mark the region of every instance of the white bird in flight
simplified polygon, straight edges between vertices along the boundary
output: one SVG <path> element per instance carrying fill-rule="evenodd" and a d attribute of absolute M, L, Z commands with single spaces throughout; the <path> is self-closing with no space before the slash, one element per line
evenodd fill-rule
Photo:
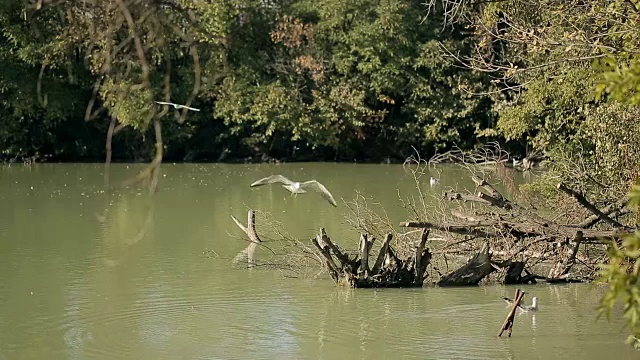
<path fill-rule="evenodd" d="M 305 188 L 307 189 L 312 188 L 321 194 L 320 195 L 335 207 L 337 207 L 337 203 L 325 186 L 315 180 L 312 180 L 304 182 L 295 182 L 288 179 L 282 175 L 273 175 L 259 180 L 251 184 L 250 187 L 255 187 L 270 184 L 279 183 L 283 184 L 282 186 L 293 194 L 300 194 L 306 192 Z"/>
<path fill-rule="evenodd" d="M 439 180 L 437 178 L 431 177 L 430 178 L 430 186 L 433 187 L 439 183 Z"/>
<path fill-rule="evenodd" d="M 518 305 L 518 308 L 523 311 L 537 311 L 538 309 L 538 301 L 537 297 L 533 297 L 532 300 L 532 305 L 523 305 L 522 303 Z M 502 299 L 509 304 L 513 304 L 513 300 L 505 297 Z"/>
<path fill-rule="evenodd" d="M 179 110 L 180 109 L 185 108 L 189 110 L 196 111 L 200 111 L 200 109 L 190 107 L 183 105 L 173 103 L 169 102 L 155 101 L 157 103 L 163 105 L 170 105 Z"/>

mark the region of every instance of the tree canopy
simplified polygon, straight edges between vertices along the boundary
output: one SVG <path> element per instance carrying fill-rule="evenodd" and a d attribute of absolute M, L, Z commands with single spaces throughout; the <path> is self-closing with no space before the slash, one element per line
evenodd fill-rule
<path fill-rule="evenodd" d="M 636 182 L 640 175 L 640 50 L 640 3 L 635 0 L 592 1 L 514 0 L 474 4 L 444 0 L 441 5 L 451 13 L 459 14 L 459 21 L 470 24 L 475 29 L 477 42 L 471 56 L 463 56 L 450 51 L 449 55 L 468 68 L 490 74 L 495 89 L 494 108 L 498 115 L 497 130 L 505 139 L 522 141 L 535 150 L 545 153 L 554 161 L 544 178 L 570 181 L 580 192 L 596 202 L 611 202 L 622 198 L 629 192 L 629 205 L 638 211 L 640 187 Z M 618 300 L 622 300 L 625 316 L 631 331 L 630 342 L 640 345 L 640 261 L 640 234 L 628 235 L 622 242 L 610 244 L 608 262 L 602 266 L 602 279 L 610 288 L 602 300 L 601 312 L 609 314 Z M 544 179 L 537 188 L 544 188 Z"/>
<path fill-rule="evenodd" d="M 285 157 L 296 149 L 320 159 L 406 157 L 414 146 L 429 152 L 455 144 L 469 147 L 475 143 L 474 136 L 494 126 L 490 98 L 472 94 L 484 90 L 488 81 L 482 72 L 459 68 L 454 60 L 440 57 L 442 44 L 464 54 L 472 50 L 473 34 L 460 25 L 443 29 L 438 18 L 420 19 L 425 9 L 420 1 L 378 0 L 348 2 L 336 1 L 262 1 L 242 0 L 205 2 L 108 0 L 42 2 L 34 6 L 21 0 L 8 0 L 0 9 L 3 48 L 0 59 L 8 65 L 1 71 L 3 121 L 15 125 L 18 119 L 26 124 L 13 126 L 18 133 L 31 123 L 46 133 L 46 151 L 57 157 L 63 151 L 57 146 L 66 141 L 56 136 L 58 132 L 72 134 L 76 127 L 104 132 L 113 121 L 110 133 L 129 132 L 125 146 L 136 148 L 136 153 L 151 154 L 152 145 L 143 150 L 135 139 L 144 136 L 152 123 L 164 124 L 167 141 L 161 142 L 167 156 L 177 158 L 204 151 Z M 20 140 L 8 126 L 3 128 L 5 154 L 43 152 L 30 136 Z M 201 113 L 181 112 L 172 117 L 172 110 L 153 103 L 158 100 L 199 106 Z M 79 137 L 94 154 L 100 154 L 93 136 Z M 16 76 L 29 78 L 29 82 L 16 82 Z"/>

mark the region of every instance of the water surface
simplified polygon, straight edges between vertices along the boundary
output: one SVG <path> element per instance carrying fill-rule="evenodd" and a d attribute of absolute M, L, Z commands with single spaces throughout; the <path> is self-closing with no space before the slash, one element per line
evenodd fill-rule
<path fill-rule="evenodd" d="M 387 359 L 406 358 L 437 359 L 632 359 L 639 355 L 624 345 L 625 333 L 622 322 L 595 321 L 595 309 L 602 290 L 586 285 L 534 286 L 524 289 L 540 299 L 541 311 L 518 315 L 512 339 L 495 337 L 508 310 L 499 298 L 512 295 L 516 288 L 497 286 L 457 289 L 433 289 L 353 290 L 336 288 L 326 276 L 291 278 L 277 270 L 248 270 L 231 266 L 231 259 L 246 245 L 229 215 L 245 220 L 248 207 L 270 212 L 292 235 L 307 240 L 323 225 L 341 244 L 355 244 L 358 236 L 344 221 L 345 206 L 334 208 L 314 193 L 292 197 L 279 187 L 247 188 L 256 179 L 277 172 L 298 180 L 319 179 L 340 199 L 351 200 L 359 191 L 375 209 L 382 205 L 394 224 L 409 217 L 398 199 L 415 193 L 413 176 L 399 165 L 320 164 L 246 165 L 163 165 L 157 197 L 151 202 L 144 188 L 117 186 L 140 170 L 142 166 L 113 164 L 110 179 L 114 190 L 105 192 L 102 165 L 72 164 L 47 164 L 30 167 L 0 167 L 0 359 L 104 359 L 122 358 L 151 359 L 201 358 L 212 359 Z M 463 170 L 445 167 L 432 174 L 441 178 L 441 185 L 462 188 L 471 186 Z M 428 175 L 420 185 L 425 194 L 438 193 L 428 187 Z M 512 179 L 516 184 L 525 181 L 519 172 Z M 202 255 L 208 249 L 216 252 L 211 258 Z"/>

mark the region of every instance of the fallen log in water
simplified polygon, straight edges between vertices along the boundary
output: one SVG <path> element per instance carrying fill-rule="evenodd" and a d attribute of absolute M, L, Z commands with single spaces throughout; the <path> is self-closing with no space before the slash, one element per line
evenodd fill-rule
<path fill-rule="evenodd" d="M 414 254 L 403 260 L 398 258 L 390 245 L 393 238 L 392 234 L 387 234 L 376 257 L 373 267 L 369 267 L 369 258 L 375 239 L 367 234 L 361 234 L 359 251 L 352 259 L 346 254 L 330 239 L 323 227 L 317 237 L 311 240 L 318 251 L 319 256 L 332 279 L 339 285 L 358 288 L 395 287 L 421 287 L 425 279 L 426 270 L 431 260 L 431 254 L 426 245 L 429 233 L 428 229 L 423 229 L 419 243 L 415 248 Z"/>
<path fill-rule="evenodd" d="M 248 210 L 247 219 L 247 226 L 242 225 L 242 223 L 231 214 L 232 219 L 241 230 L 246 233 L 250 241 L 254 243 L 260 243 L 263 241 L 259 237 L 256 230 L 256 210 Z"/>
<path fill-rule="evenodd" d="M 625 226 L 621 224 L 600 210 L 590 202 L 581 194 L 574 190 L 561 183 L 557 185 L 557 189 L 562 191 L 568 195 L 573 197 L 581 205 L 592 213 L 600 219 L 608 223 L 617 228 L 624 228 Z"/>
<path fill-rule="evenodd" d="M 422 286 L 425 280 L 427 267 L 433 262 L 432 268 L 441 276 L 429 282 L 443 286 L 462 286 L 477 285 L 491 274 L 491 280 L 506 284 L 529 284 L 541 279 L 551 283 L 591 280 L 597 275 L 597 266 L 606 254 L 606 247 L 633 232 L 635 228 L 623 225 L 618 215 L 625 213 L 628 199 L 622 199 L 600 210 L 581 194 L 562 184 L 557 185 L 558 190 L 570 196 L 590 212 L 590 217 L 574 224 L 562 224 L 539 215 L 535 208 L 528 208 L 508 199 L 486 180 L 475 176 L 471 178 L 477 187 L 473 194 L 445 192 L 443 198 L 453 204 L 438 223 L 417 219 L 400 223 L 401 227 L 421 229 L 421 235 L 415 246 L 407 248 L 406 243 L 398 244 L 398 254 L 391 245 L 393 237 L 390 233 L 386 235 L 382 244 L 373 251 L 376 238 L 367 233 L 361 234 L 357 252 L 354 256 L 342 250 L 323 230 L 311 241 L 316 250 L 304 246 L 304 256 L 314 252 L 336 284 L 352 287 L 411 287 Z M 255 266 L 254 253 L 257 246 L 263 246 L 255 230 L 255 211 L 249 210 L 247 227 L 231 217 L 250 239 L 249 246 L 235 258 L 247 256 L 247 266 Z M 447 254 L 462 255 L 470 260 L 456 268 L 451 268 Z M 443 236 L 433 254 L 427 246 L 430 231 Z M 591 229 L 597 223 L 609 225 L 609 229 Z M 413 230 L 401 235 L 401 239 L 408 239 Z M 444 260 L 444 269 L 440 265 L 439 260 Z M 537 275 L 536 270 L 547 275 Z M 535 268 L 540 264 L 545 268 Z"/>

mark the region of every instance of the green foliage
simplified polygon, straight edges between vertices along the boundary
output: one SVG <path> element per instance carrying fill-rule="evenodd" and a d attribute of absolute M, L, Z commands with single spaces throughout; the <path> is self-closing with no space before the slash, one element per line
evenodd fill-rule
<path fill-rule="evenodd" d="M 593 71 L 587 66 L 580 66 L 560 70 L 557 77 L 549 78 L 542 76 L 532 76 L 526 86 L 526 91 L 522 93 L 517 102 L 500 108 L 499 113 L 498 129 L 504 135 L 507 140 L 516 140 L 524 137 L 535 148 L 548 151 L 558 146 L 564 147 L 569 142 L 573 141 L 576 135 L 580 133 L 580 128 L 585 119 L 585 113 L 588 109 L 593 107 L 588 100 L 591 93 L 591 78 Z"/>
<path fill-rule="evenodd" d="M 608 290 L 602 298 L 599 310 L 600 314 L 605 314 L 609 319 L 617 302 L 622 301 L 623 316 L 626 320 L 632 334 L 627 341 L 640 349 L 640 230 L 633 234 L 627 236 L 623 239 L 622 244 L 612 243 L 608 251 L 609 262 L 602 266 L 600 281 L 607 284 Z M 630 205 L 636 207 L 636 213 L 640 216 L 640 179 L 630 192 Z"/>
<path fill-rule="evenodd" d="M 560 196 L 563 196 L 557 192 L 556 186 L 558 181 L 556 176 L 543 176 L 538 181 L 534 181 L 520 186 L 519 189 L 522 197 L 528 202 L 537 208 L 544 209 L 550 209 L 557 205 Z"/>
<path fill-rule="evenodd" d="M 611 56 L 602 60 L 598 65 L 602 72 L 602 77 L 596 88 L 596 93 L 599 100 L 607 93 L 610 98 L 619 102 L 636 105 L 640 105 L 640 57 L 635 56 L 626 61 L 621 61 Z"/>
<path fill-rule="evenodd" d="M 260 60 L 255 65 L 235 60 L 236 53 L 231 53 L 230 71 L 233 75 L 220 88 L 216 106 L 216 116 L 224 119 L 238 135 L 250 131 L 251 145 L 267 147 L 276 136 L 284 136 L 312 147 L 355 148 L 362 144 L 369 148 L 382 149 L 388 154 L 404 156 L 412 145 L 423 148 L 458 143 L 462 146 L 471 144 L 470 140 L 475 131 L 486 128 L 492 116 L 488 99 L 468 94 L 483 91 L 483 74 L 458 69 L 453 61 L 443 61 L 438 41 L 444 41 L 461 52 L 468 51 L 471 37 L 460 34 L 460 29 L 443 31 L 436 19 L 419 26 L 416 17 L 423 9 L 419 1 L 370 0 L 353 2 L 333 1 L 298 1 L 282 8 L 275 24 L 253 19 L 271 35 L 269 52 L 276 60 L 265 67 Z M 237 54 L 257 54 L 259 50 L 245 48 Z M 245 38 L 233 39 L 246 44 L 251 43 Z M 254 34 L 233 31 L 238 34 Z"/>
<path fill-rule="evenodd" d="M 586 166 L 590 168 L 592 176 L 601 182 L 609 184 L 609 190 L 615 197 L 620 198 L 627 192 L 630 186 L 640 174 L 640 122 L 640 108 L 616 102 L 606 102 L 586 112 L 581 135 L 588 139 L 592 146 L 585 156 Z"/>
<path fill-rule="evenodd" d="M 569 181 L 593 201 L 613 201 L 622 196 L 640 172 L 638 108 L 639 70 L 637 53 L 640 49 L 640 34 L 637 30 L 638 8 L 629 1 L 617 0 L 609 2 L 587 1 L 580 5 L 573 2 L 507 0 L 476 8 L 467 8 L 469 18 L 473 18 L 478 40 L 475 45 L 475 57 L 468 61 L 473 66 L 491 73 L 499 93 L 494 98 L 498 118 L 497 129 L 505 139 L 524 143 L 533 151 L 542 152 L 553 159 L 548 177 Z"/>
<path fill-rule="evenodd" d="M 558 209 L 564 205 L 550 185 L 564 180 L 597 205 L 619 201 L 640 174 L 640 57 L 640 34 L 638 27 L 640 4 L 635 0 L 596 1 L 507 0 L 489 3 L 485 6 L 464 5 L 465 18 L 471 19 L 477 35 L 473 58 L 465 59 L 468 65 L 491 74 L 497 89 L 494 99 L 499 118 L 497 129 L 508 140 L 520 141 L 552 158 L 550 170 L 538 183 L 525 187 L 524 192 L 544 197 L 544 207 Z M 625 238 L 622 243 L 612 245 L 609 252 L 610 260 L 603 268 L 602 280 L 611 286 L 603 299 L 602 310 L 609 314 L 617 299 L 622 299 L 624 314 L 636 342 L 640 333 L 640 287 L 638 275 L 640 248 L 640 233 Z M 630 195 L 637 205 L 640 189 L 636 184 Z"/>
<path fill-rule="evenodd" d="M 62 158 L 85 158 L 97 159 L 104 150 L 104 132 L 113 114 L 119 124 L 138 132 L 136 136 L 127 131 L 121 133 L 126 141 L 135 141 L 126 145 L 128 158 L 139 158 L 137 141 L 145 137 L 149 122 L 164 115 L 153 100 L 169 99 L 183 104 L 211 87 L 207 81 L 195 86 L 201 80 L 194 58 L 193 43 L 206 43 L 208 47 L 201 59 L 203 65 L 219 64 L 221 44 L 227 29 L 216 24 L 226 24 L 232 4 L 218 2 L 214 4 L 196 3 L 188 1 L 168 5 L 149 1 L 68 1 L 36 8 L 21 0 L 6 0 L 0 6 L 0 99 L 1 122 L 8 124 L 0 129 L 0 152 L 7 158 L 36 155 L 46 155 Z M 101 130 L 100 138 L 84 141 L 95 130 Z M 189 134 L 188 130 L 174 127 L 170 130 Z M 186 140 L 189 136 L 174 136 L 170 134 L 169 138 Z M 206 17 L 206 21 L 196 22 L 197 17 Z M 93 123 L 82 123 L 85 117 Z M 27 130 L 35 126 L 36 131 Z"/>
<path fill-rule="evenodd" d="M 464 147 L 474 146 L 476 135 L 496 137 L 490 98 L 471 94 L 487 91 L 486 74 L 459 68 L 453 59 L 443 59 L 441 43 L 460 54 L 469 54 L 474 35 L 460 26 L 441 28 L 441 10 L 421 24 L 422 1 L 381 0 L 341 1 L 280 0 L 276 1 L 237 0 L 212 2 L 132 0 L 72 0 L 36 7 L 23 0 L 6 0 L 0 6 L 0 105 L 5 121 L 15 125 L 0 129 L 0 150 L 9 155 L 24 147 L 26 153 L 37 151 L 17 135 L 24 127 L 18 119 L 41 126 L 50 135 L 78 123 L 80 119 L 92 120 L 90 127 L 103 130 L 113 114 L 119 124 L 144 137 L 151 122 L 161 119 L 170 139 L 181 143 L 168 146 L 167 157 L 173 156 L 171 149 L 181 148 L 180 152 L 199 152 L 198 148 L 186 149 L 187 144 L 219 152 L 230 147 L 237 156 L 249 153 L 283 156 L 297 146 L 323 157 L 330 152 L 349 158 L 406 157 L 413 145 L 426 153 L 455 144 Z M 174 113 L 156 105 L 153 100 L 170 100 L 177 103 L 193 103 L 204 111 L 197 114 L 189 113 L 190 125 L 172 126 Z M 198 136 L 214 127 L 221 132 L 214 136 Z M 44 137 L 55 149 L 57 136 Z M 135 135 L 126 141 L 139 141 Z M 195 137 L 204 142 L 191 143 Z"/>
<path fill-rule="evenodd" d="M 7 126 L 0 130 L 0 150 L 6 153 L 37 151 L 22 130 L 28 124 L 39 124 L 46 134 L 43 141 L 55 147 L 55 133 L 69 129 L 88 113 L 92 129 L 104 129 L 113 114 L 119 123 L 144 137 L 151 121 L 161 119 L 181 152 L 200 151 L 184 148 L 189 144 L 219 152 L 230 145 L 235 153 L 284 155 L 297 145 L 315 154 L 340 153 L 347 157 L 405 157 L 415 145 L 423 154 L 455 144 L 467 148 L 486 137 L 522 141 L 548 153 L 567 151 L 594 153 L 587 161 L 598 165 L 604 176 L 626 160 L 615 156 L 613 147 L 599 147 L 597 116 L 629 118 L 631 131 L 633 110 L 601 106 L 590 91 L 597 82 L 601 101 L 620 99 L 632 103 L 636 102 L 638 38 L 629 2 L 617 0 L 608 4 L 592 1 L 578 8 L 571 3 L 513 0 L 468 7 L 476 19 L 475 30 L 465 23 L 442 27 L 443 9 L 437 6 L 425 20 L 423 1 L 379 0 L 338 1 L 284 0 L 273 1 L 239 0 L 210 2 L 131 0 L 71 0 L 36 8 L 22 0 L 6 0 L 0 6 L 0 108 Z M 153 100 L 170 100 L 179 103 L 193 102 L 204 111 L 189 114 L 190 125 L 173 126 L 175 112 L 157 106 Z M 489 97 L 489 78 L 496 78 L 494 86 L 517 88 Z M 472 69 L 460 68 L 460 58 L 479 56 Z M 620 131 L 610 135 L 627 144 Z M 215 127 L 217 135 L 199 136 Z M 603 61 L 595 69 L 592 58 Z M 444 56 L 443 48 L 456 56 Z M 631 178 L 633 171 L 626 171 L 625 179 Z M 488 70 L 477 64 L 490 64 Z"/>
<path fill-rule="evenodd" d="M 62 36 L 57 36 L 56 33 L 65 31 L 58 25 L 50 26 L 58 14 L 50 8 L 43 9 L 39 17 L 28 20 L 30 16 L 22 1 L 6 0 L 0 6 L 0 159 L 7 158 L 50 155 L 64 157 L 68 154 L 82 154 L 79 156 L 91 156 L 97 146 L 102 146 L 96 137 L 100 135 L 77 120 L 84 110 L 90 93 L 85 86 L 89 80 L 82 68 L 82 64 L 62 54 L 68 49 L 68 41 Z"/>
<path fill-rule="evenodd" d="M 150 122 L 154 115 L 151 105 L 153 102 L 153 94 L 148 88 L 138 88 L 132 89 L 132 84 L 125 82 L 125 80 L 115 83 L 113 79 L 108 79 L 101 85 L 100 92 L 104 105 L 110 113 L 115 115 L 120 123 L 130 126 L 136 129 L 145 130 L 149 126 Z"/>
<path fill-rule="evenodd" d="M 611 172 L 618 170 L 622 181 L 628 181 L 630 177 L 637 177 L 640 173 L 640 147 L 638 146 L 640 138 L 640 94 L 640 57 L 634 56 L 627 61 L 610 57 L 601 62 L 602 68 L 602 76 L 596 88 L 596 97 L 603 98 L 606 94 L 610 99 L 622 104 L 628 104 L 632 107 L 623 107 L 626 111 L 615 117 L 601 117 L 601 121 L 591 133 L 599 144 L 599 151 L 621 154 L 623 156 L 605 156 L 608 161 L 603 164 Z M 634 233 L 623 238 L 622 244 L 612 243 L 608 252 L 609 260 L 607 264 L 603 264 L 600 281 L 608 285 L 608 290 L 601 300 L 599 311 L 609 318 L 618 300 L 622 303 L 623 316 L 626 320 L 631 333 L 626 341 L 640 350 L 640 231 Z M 640 176 L 629 192 L 629 207 L 635 207 L 636 217 L 636 224 L 640 226 Z"/>
<path fill-rule="evenodd" d="M 550 153 L 559 149 L 563 152 L 568 147 L 590 151 L 594 145 L 584 126 L 590 114 L 601 106 L 595 101 L 608 94 L 609 100 L 619 99 L 633 105 L 638 89 L 637 73 L 639 69 L 632 55 L 640 51 L 640 37 L 637 29 L 638 9 L 627 0 L 616 0 L 608 2 L 588 1 L 579 4 L 572 2 L 507 0 L 491 3 L 484 7 L 467 9 L 478 34 L 472 65 L 491 73 L 495 78 L 496 88 L 504 90 L 495 97 L 499 119 L 497 128 L 506 139 L 526 142 L 539 151 Z M 596 83 L 599 96 L 593 96 Z M 594 68 L 594 62 L 602 64 Z M 619 106 L 621 112 L 628 111 Z"/>

